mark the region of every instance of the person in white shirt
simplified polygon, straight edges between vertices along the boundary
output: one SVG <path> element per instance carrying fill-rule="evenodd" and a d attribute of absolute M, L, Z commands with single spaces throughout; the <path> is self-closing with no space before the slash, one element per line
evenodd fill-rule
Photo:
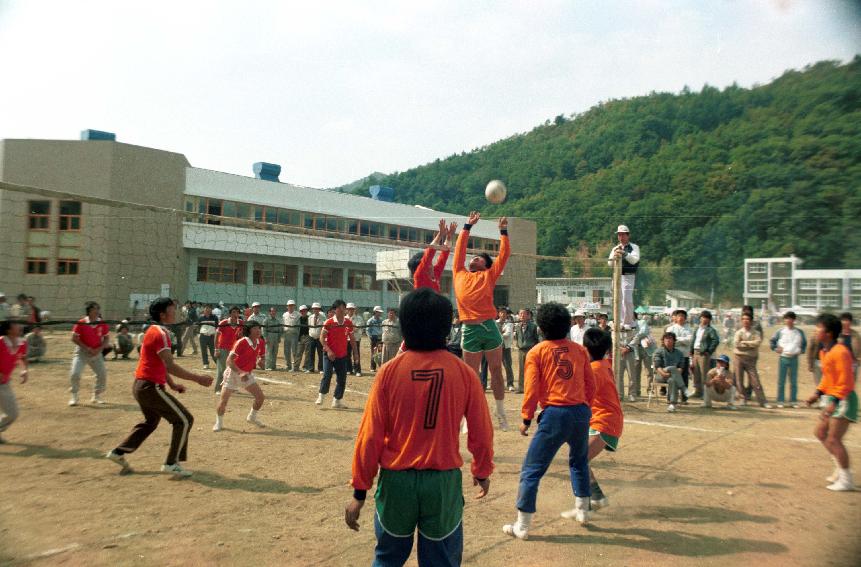
<path fill-rule="evenodd" d="M 572 324 L 570 332 L 570 340 L 578 344 L 583 345 L 583 338 L 587 328 L 585 324 L 585 311 L 579 309 L 574 312 L 572 319 Z"/>
<path fill-rule="evenodd" d="M 301 315 L 296 306 L 296 302 L 292 299 L 287 301 L 287 310 L 282 316 L 282 321 L 284 325 L 284 355 L 286 367 L 293 372 L 297 371 L 301 363 L 301 356 L 298 352 L 298 347 L 300 332 L 300 319 Z"/>
<path fill-rule="evenodd" d="M 347 304 L 346 318 L 352 322 L 353 326 L 353 334 L 355 345 L 355 356 L 353 352 L 353 343 L 348 341 L 348 356 L 352 362 L 352 370 L 355 376 L 362 377 L 361 362 L 361 341 L 364 331 L 365 321 L 361 314 L 357 312 L 355 304 L 351 302 Z"/>
<path fill-rule="evenodd" d="M 514 375 L 512 363 L 512 355 L 511 351 L 514 339 L 514 324 L 511 312 L 506 308 L 500 308 L 498 312 L 497 324 L 503 339 L 502 352 L 502 361 L 504 370 L 506 374 L 507 388 L 510 392 L 514 392 Z"/>
<path fill-rule="evenodd" d="M 787 373 L 790 380 L 790 398 L 789 402 L 793 408 L 799 407 L 797 398 L 798 390 L 798 357 L 806 351 L 806 337 L 800 329 L 795 328 L 796 316 L 794 312 L 788 311 L 784 316 L 784 327 L 778 330 L 770 342 L 771 349 L 780 355 L 778 371 L 777 390 L 777 408 L 783 408 L 785 399 L 785 385 Z"/>
<path fill-rule="evenodd" d="M 220 321 L 222 318 L 225 307 L 223 302 L 219 302 L 217 306 L 212 309 L 212 314 Z"/>
<path fill-rule="evenodd" d="M 639 246 L 630 242 L 630 232 L 627 226 L 619 225 L 617 229 L 618 244 L 611 250 L 607 264 L 612 267 L 615 258 L 621 258 L 622 267 L 621 286 L 622 295 L 621 318 L 622 324 L 629 329 L 634 326 L 634 314 L 633 293 L 635 286 L 635 280 L 640 258 L 640 251 Z"/>
<path fill-rule="evenodd" d="M 672 313 L 673 324 L 669 325 L 664 332 L 672 332 L 676 337 L 675 348 L 681 352 L 684 358 L 684 365 L 682 371 L 682 377 L 684 381 L 686 390 L 689 384 L 690 360 L 690 356 L 693 337 L 693 331 L 687 323 L 687 311 L 679 309 Z M 686 401 L 686 392 L 682 392 L 682 400 Z"/>

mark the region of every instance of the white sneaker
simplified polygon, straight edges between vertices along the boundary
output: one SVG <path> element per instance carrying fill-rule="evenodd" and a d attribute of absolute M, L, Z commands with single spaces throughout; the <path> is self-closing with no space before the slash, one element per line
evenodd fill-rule
<path fill-rule="evenodd" d="M 603 498 L 597 499 L 592 498 L 590 503 L 592 511 L 596 511 L 609 506 L 609 500 L 606 494 Z"/>
<path fill-rule="evenodd" d="M 101 405 L 103 405 L 107 403 L 101 398 L 100 394 L 93 394 L 92 398 L 91 399 L 91 403 Z"/>
<path fill-rule="evenodd" d="M 792 409 L 797 409 L 799 408 L 799 404 L 795 403 L 792 403 L 791 406 Z"/>
<path fill-rule="evenodd" d="M 774 405 L 773 407 L 771 404 L 766 403 L 761 406 L 764 409 L 773 409 Z"/>
<path fill-rule="evenodd" d="M 118 454 L 111 450 L 106 454 L 106 458 L 110 460 L 115 463 L 121 467 L 121 474 L 131 472 L 131 468 L 129 464 L 123 455 Z"/>
<path fill-rule="evenodd" d="M 784 408 L 784 404 L 782 403 L 778 403 L 776 406 L 777 408 L 782 409 Z"/>
<path fill-rule="evenodd" d="M 502 531 L 506 534 L 519 539 L 524 540 L 528 540 L 528 530 L 521 527 L 517 522 L 513 524 L 507 524 L 502 527 Z"/>
<path fill-rule="evenodd" d="M 213 426 L 212 431 L 215 432 L 221 432 L 223 429 L 222 423 L 220 421 L 216 421 L 216 422 Z"/>
<path fill-rule="evenodd" d="M 180 463 L 176 463 L 172 465 L 164 464 L 161 468 L 161 472 L 170 474 L 176 479 L 186 478 L 192 476 L 192 472 L 182 468 L 179 464 Z"/>
<path fill-rule="evenodd" d="M 514 390 L 515 390 L 513 386 L 508 386 L 507 391 L 510 392 L 514 392 Z"/>
<path fill-rule="evenodd" d="M 355 375 L 357 377 L 362 377 L 362 373 L 360 372 L 356 372 Z"/>
<path fill-rule="evenodd" d="M 249 414 L 246 419 L 248 422 L 253 424 L 260 428 L 264 428 L 267 426 L 255 415 Z"/>
<path fill-rule="evenodd" d="M 505 414 L 497 414 L 497 421 L 500 429 L 507 432 L 509 429 L 509 425 L 506 417 Z"/>
<path fill-rule="evenodd" d="M 209 364 L 204 364 L 203 367 L 203 369 L 207 370 L 211 369 L 210 368 Z"/>
<path fill-rule="evenodd" d="M 324 396 L 322 393 L 318 393 L 318 395 L 315 402 L 316 405 L 322 405 L 322 404 L 324 400 Z"/>
<path fill-rule="evenodd" d="M 736 404 L 730 403 L 727 405 L 727 409 L 732 410 L 736 410 L 737 408 Z"/>
<path fill-rule="evenodd" d="M 560 513 L 561 517 L 568 519 L 573 519 L 581 524 L 586 524 L 591 519 L 590 504 L 590 498 L 586 497 L 586 498 L 575 497 L 575 506 L 573 509 Z"/>
<path fill-rule="evenodd" d="M 331 406 L 334 409 L 347 409 L 347 406 L 343 403 L 341 399 L 333 398 Z"/>
<path fill-rule="evenodd" d="M 628 401 L 632 403 L 636 402 L 637 401 L 637 397 L 631 394 L 631 395 L 628 396 Z"/>
<path fill-rule="evenodd" d="M 827 486 L 827 489 L 833 491 L 854 491 L 855 489 L 851 473 L 843 473 L 842 471 L 838 471 L 838 477 L 835 482 Z"/>
<path fill-rule="evenodd" d="M 667 407 L 667 412 L 668 412 L 672 413 L 676 411 L 676 408 L 674 404 L 669 404 Z"/>
<path fill-rule="evenodd" d="M 77 406 L 78 404 L 78 394 L 76 393 L 72 393 L 70 399 L 68 403 L 69 406 Z"/>

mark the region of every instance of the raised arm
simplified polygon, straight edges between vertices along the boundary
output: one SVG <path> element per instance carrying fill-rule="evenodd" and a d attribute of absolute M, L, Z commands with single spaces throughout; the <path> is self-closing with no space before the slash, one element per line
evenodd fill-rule
<path fill-rule="evenodd" d="M 461 272 L 466 270 L 464 265 L 466 256 L 466 251 L 470 235 L 470 228 L 480 220 L 480 213 L 476 211 L 472 211 L 469 216 L 467 222 L 459 234 L 455 248 L 453 264 L 453 273 Z"/>
<path fill-rule="evenodd" d="M 498 224 L 500 232 L 500 250 L 499 255 L 489 270 L 495 279 L 497 278 L 502 274 L 510 256 L 510 246 L 508 234 L 508 221 L 507 217 L 501 217 Z"/>

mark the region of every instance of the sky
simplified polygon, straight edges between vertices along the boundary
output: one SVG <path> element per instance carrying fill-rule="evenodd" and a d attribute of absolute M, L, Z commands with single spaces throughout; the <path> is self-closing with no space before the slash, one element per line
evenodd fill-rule
<path fill-rule="evenodd" d="M 251 176 L 253 162 L 266 161 L 282 165 L 281 181 L 315 187 L 336 187 L 375 172 L 398 172 L 528 130 L 558 115 L 584 112 L 600 101 L 690 87 L 765 84 L 783 72 L 826 59 L 847 61 L 861 51 L 861 3 L 851 0 L 581 0 L 384 2 L 380 1 L 174 1 L 0 0 L 0 138 L 76 139 L 87 128 L 116 132 L 118 141 L 184 153 L 193 166 Z"/>

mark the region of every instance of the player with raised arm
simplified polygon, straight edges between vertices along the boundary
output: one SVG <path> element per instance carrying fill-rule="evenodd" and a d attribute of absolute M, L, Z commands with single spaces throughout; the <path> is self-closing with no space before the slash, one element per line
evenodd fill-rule
<path fill-rule="evenodd" d="M 415 290 L 424 287 L 428 287 L 439 293 L 440 289 L 440 280 L 450 253 L 451 239 L 457 227 L 454 221 L 447 229 L 445 219 L 440 219 L 438 232 L 433 240 L 422 253 L 417 253 L 410 258 L 408 266 L 413 277 L 413 283 Z M 440 254 L 434 263 L 434 258 L 437 250 L 440 250 Z"/>
<path fill-rule="evenodd" d="M 478 374 L 480 368 L 482 356 L 486 357 L 491 377 L 491 385 L 496 403 L 496 415 L 500 428 L 504 431 L 509 430 L 504 408 L 505 386 L 502 373 L 502 354 L 503 338 L 496 323 L 497 311 L 494 302 L 494 290 L 497 280 L 501 276 L 510 255 L 507 217 L 501 217 L 498 222 L 500 233 L 500 251 L 496 262 L 486 253 L 481 253 L 473 257 L 465 268 L 466 253 L 471 229 L 480 219 L 480 212 L 472 211 L 459 235 L 453 259 L 454 283 L 458 312 L 462 325 L 462 345 L 464 361 Z"/>

